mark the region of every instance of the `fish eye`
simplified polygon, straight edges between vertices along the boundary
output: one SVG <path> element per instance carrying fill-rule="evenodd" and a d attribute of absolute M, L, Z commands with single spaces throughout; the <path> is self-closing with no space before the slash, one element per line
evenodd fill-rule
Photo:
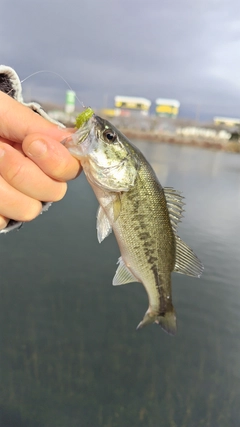
<path fill-rule="evenodd" d="M 116 140 L 117 136 L 113 131 L 109 129 L 105 129 L 103 133 L 104 138 L 106 139 L 110 142 L 114 142 Z"/>

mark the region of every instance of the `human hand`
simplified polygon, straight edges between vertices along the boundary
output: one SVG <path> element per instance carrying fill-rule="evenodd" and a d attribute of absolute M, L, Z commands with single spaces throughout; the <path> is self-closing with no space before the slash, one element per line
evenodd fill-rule
<path fill-rule="evenodd" d="M 60 142 L 72 133 L 70 129 L 62 129 L 42 117 L 2 92 L 0 92 L 0 230 L 4 229 L 10 219 L 23 222 L 33 220 L 42 210 L 42 202 L 60 201 L 65 194 L 67 189 L 66 181 L 74 178 L 79 174 L 81 167 L 79 163 Z"/>

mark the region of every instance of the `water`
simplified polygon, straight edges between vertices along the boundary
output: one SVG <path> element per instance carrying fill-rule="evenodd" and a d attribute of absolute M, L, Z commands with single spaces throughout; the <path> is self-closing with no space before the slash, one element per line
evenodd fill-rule
<path fill-rule="evenodd" d="M 1 273 L 0 302 L 1 357 L 0 370 L 0 427 L 138 427 L 142 426 L 185 427 L 214 427 L 239 426 L 240 418 L 240 233 L 240 159 L 238 155 L 200 150 L 194 148 L 139 142 L 139 146 L 153 165 L 163 185 L 172 186 L 182 191 L 187 200 L 185 216 L 178 233 L 194 250 L 205 265 L 204 275 L 199 280 L 173 273 L 173 301 L 177 312 L 178 330 L 176 337 L 170 337 L 155 324 L 138 331 L 134 330 L 147 308 L 147 297 L 142 285 L 136 283 L 113 288 L 111 283 L 119 253 L 114 236 L 110 236 L 99 246 L 96 237 L 95 220 L 97 203 L 91 189 L 83 176 L 71 183 L 66 197 L 43 215 L 17 232 L 0 236 L 0 269 Z"/>

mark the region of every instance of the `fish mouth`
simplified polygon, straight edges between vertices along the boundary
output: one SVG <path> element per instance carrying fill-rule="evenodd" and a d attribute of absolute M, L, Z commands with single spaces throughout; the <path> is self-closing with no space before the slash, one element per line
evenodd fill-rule
<path fill-rule="evenodd" d="M 93 117 L 94 121 L 97 122 L 98 125 L 102 128 L 104 128 L 105 124 L 105 120 L 98 116 L 94 114 Z"/>
<path fill-rule="evenodd" d="M 95 119 L 94 115 L 87 121 L 74 133 L 70 136 L 63 140 L 62 143 L 69 151 L 74 157 L 79 158 L 83 157 L 89 154 L 92 150 L 92 146 L 94 142 L 94 138 L 89 138 L 92 128 L 93 130 Z"/>

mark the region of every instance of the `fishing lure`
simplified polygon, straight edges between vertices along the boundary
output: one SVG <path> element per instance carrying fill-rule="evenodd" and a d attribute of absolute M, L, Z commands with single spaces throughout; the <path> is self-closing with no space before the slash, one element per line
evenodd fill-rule
<path fill-rule="evenodd" d="M 88 107 L 81 113 L 76 117 L 76 121 L 75 125 L 78 130 L 84 123 L 85 123 L 94 115 L 94 111 L 89 107 Z"/>

